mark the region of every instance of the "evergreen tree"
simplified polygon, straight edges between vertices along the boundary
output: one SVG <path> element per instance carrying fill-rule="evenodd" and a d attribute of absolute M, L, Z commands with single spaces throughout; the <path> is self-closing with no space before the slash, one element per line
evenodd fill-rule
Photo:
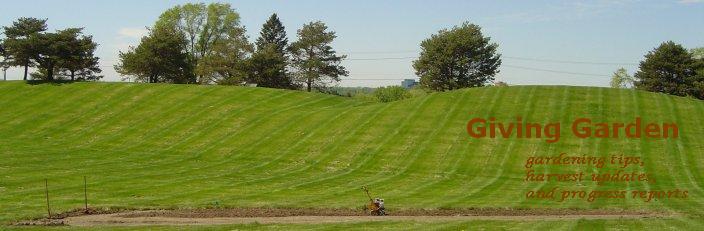
<path fill-rule="evenodd" d="M 265 48 L 265 46 L 274 45 L 276 51 L 281 54 L 285 54 L 285 50 L 288 45 L 288 41 L 285 29 L 277 15 L 274 12 L 270 17 L 263 25 L 262 29 L 260 33 L 260 37 L 256 41 L 257 49 L 260 50 Z"/>
<path fill-rule="evenodd" d="M 348 76 L 348 71 L 341 64 L 342 60 L 347 57 L 344 55 L 337 55 L 331 46 L 331 44 L 336 37 L 335 32 L 331 31 L 327 31 L 328 27 L 322 22 L 319 21 L 306 24 L 298 31 L 298 40 L 290 45 L 290 49 L 292 60 L 292 65 L 295 69 L 298 80 L 306 86 L 306 90 L 310 92 L 314 88 L 318 88 L 325 87 L 327 80 L 334 81 L 339 81 L 341 76 Z"/>
<path fill-rule="evenodd" d="M 58 65 L 61 75 L 70 78 L 71 81 L 79 80 L 80 81 L 90 81 L 99 80 L 103 76 L 95 75 L 103 71 L 99 67 L 99 58 L 95 57 L 94 53 L 97 47 L 97 43 L 92 40 L 92 36 L 81 36 L 81 29 L 77 29 L 76 33 L 66 39 L 63 51 L 60 55 L 60 59 Z"/>
<path fill-rule="evenodd" d="M 76 43 L 80 34 L 82 29 L 78 28 L 67 28 L 69 29 L 60 30 L 54 33 L 40 33 L 31 35 L 29 40 L 33 47 L 33 60 L 35 60 L 40 71 L 32 74 L 33 79 L 36 79 L 48 81 L 54 81 L 56 78 L 55 72 L 60 68 L 60 64 L 65 61 L 72 58 L 72 49 L 75 49 Z"/>
<path fill-rule="evenodd" d="M 661 44 L 661 45 L 654 50 L 645 55 L 645 60 L 640 62 L 639 70 L 634 75 L 637 81 L 635 83 L 636 88 L 648 91 L 657 92 L 680 96 L 693 96 L 702 99 L 704 96 L 701 86 L 704 81 L 703 76 L 696 73 L 696 70 L 699 69 L 698 64 L 690 52 L 680 45 L 670 41 Z"/>
<path fill-rule="evenodd" d="M 36 44 L 34 44 L 30 41 L 31 37 L 36 36 L 40 33 L 47 30 L 46 19 L 26 18 L 19 18 L 17 21 L 13 22 L 13 25 L 8 27 L 3 27 L 6 38 L 3 42 L 3 45 L 6 50 L 7 56 L 11 58 L 11 62 L 7 62 L 9 66 L 24 66 L 24 72 L 23 79 L 27 81 L 28 72 L 28 68 L 33 67 L 36 63 L 32 60 L 36 55 Z"/>
<path fill-rule="evenodd" d="M 464 22 L 461 26 L 456 26 L 450 30 L 444 29 L 433 35 L 421 43 L 422 50 L 419 58 L 412 63 L 416 73 L 421 79 L 420 84 L 432 90 L 440 91 L 471 87 L 478 87 L 486 85 L 494 80 L 494 76 L 498 73 L 501 62 L 500 56 L 497 52 L 498 45 L 490 42 L 490 38 L 482 35 L 480 26 Z"/>
<path fill-rule="evenodd" d="M 10 65 L 10 58 L 5 49 L 2 41 L 0 41 L 0 58 L 2 58 L 2 60 L 0 62 L 0 69 L 2 69 L 3 73 L 3 80 L 5 81 L 7 80 L 6 75 L 7 69 L 9 69 Z"/>
<path fill-rule="evenodd" d="M 292 79 L 290 74 L 286 72 L 287 58 L 279 52 L 274 45 L 264 45 L 262 48 L 258 49 L 248 61 L 248 68 L 250 75 L 250 82 L 256 83 L 258 87 L 263 87 L 287 89 L 296 89 L 297 86 Z"/>
<path fill-rule="evenodd" d="M 287 73 L 288 57 L 285 52 L 288 45 L 288 41 L 284 27 L 276 14 L 272 14 L 268 21 L 264 24 L 260 33 L 260 37 L 256 41 L 257 50 L 253 55 L 249 61 L 249 82 L 253 82 L 262 87 L 290 89 L 297 88 L 289 73 Z"/>

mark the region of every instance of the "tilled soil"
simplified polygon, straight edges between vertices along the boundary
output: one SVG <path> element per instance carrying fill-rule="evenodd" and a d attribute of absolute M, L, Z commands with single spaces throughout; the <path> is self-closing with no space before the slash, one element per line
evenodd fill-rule
<path fill-rule="evenodd" d="M 405 221 L 428 222 L 456 221 L 471 220 L 554 220 L 577 219 L 633 219 L 667 217 L 671 215 L 644 211 L 600 209 L 522 209 L 500 208 L 467 208 L 445 209 L 407 209 L 390 212 L 388 216 L 383 217 L 366 215 L 362 209 L 308 208 L 232 208 L 228 209 L 194 209 L 172 210 L 124 211 L 112 211 L 116 213 L 99 212 L 93 211 L 88 214 L 83 214 L 75 212 L 64 214 L 54 219 L 45 219 L 21 222 L 15 225 L 58 225 L 81 226 L 138 226 L 161 225 L 206 225 L 258 223 L 263 224 L 307 224 L 353 222 L 384 221 Z"/>
<path fill-rule="evenodd" d="M 367 216 L 364 210 L 360 209 L 336 208 L 230 208 L 226 209 L 202 209 L 135 211 L 121 216 L 126 218 L 147 217 L 199 218 L 236 217 L 278 217 L 301 216 Z M 646 211 L 603 209 L 524 209 L 502 208 L 453 208 L 451 209 L 413 209 L 391 210 L 386 211 L 388 216 L 547 216 L 570 215 L 652 215 L 654 212 Z"/>

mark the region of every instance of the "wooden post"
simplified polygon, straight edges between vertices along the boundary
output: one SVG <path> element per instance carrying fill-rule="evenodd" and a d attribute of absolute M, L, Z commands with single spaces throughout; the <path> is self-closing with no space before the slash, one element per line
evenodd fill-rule
<path fill-rule="evenodd" d="M 46 202 L 47 206 L 48 218 L 51 219 L 52 217 L 50 207 L 49 201 L 48 186 L 48 179 L 45 178 L 45 190 Z"/>
<path fill-rule="evenodd" d="M 87 189 L 87 180 L 85 175 L 84 178 L 84 197 L 85 211 L 87 214 L 88 210 L 88 206 Z"/>

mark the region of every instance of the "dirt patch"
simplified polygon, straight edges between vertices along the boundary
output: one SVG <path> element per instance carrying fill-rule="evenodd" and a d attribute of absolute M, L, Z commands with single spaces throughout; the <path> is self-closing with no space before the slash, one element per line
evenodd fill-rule
<path fill-rule="evenodd" d="M 232 208 L 230 209 L 194 209 L 172 210 L 124 211 L 111 210 L 83 212 L 78 211 L 62 214 L 61 218 L 37 220 L 15 224 L 19 225 L 58 225 L 81 226 L 134 226 L 157 225 L 206 225 L 259 223 L 264 224 L 302 224 L 381 221 L 401 221 L 434 222 L 472 220 L 553 220 L 576 219 L 634 219 L 666 217 L 671 216 L 665 213 L 644 211 L 605 209 L 522 209 L 500 208 L 467 208 L 445 209 L 408 209 L 393 211 L 387 216 L 382 217 L 368 216 L 361 209 L 331 208 Z"/>
<path fill-rule="evenodd" d="M 50 219 L 44 218 L 42 219 L 38 219 L 25 221 L 21 221 L 13 224 L 13 225 L 20 226 L 60 226 L 67 225 L 64 220 L 65 219 Z"/>
<path fill-rule="evenodd" d="M 161 217 L 184 218 L 207 218 L 230 217 L 279 217 L 302 216 L 362 216 L 366 215 L 363 210 L 348 209 L 324 208 L 325 209 L 317 208 L 231 208 L 229 209 L 195 209 L 171 210 L 138 211 L 122 215 L 120 216 L 125 218 L 148 217 Z"/>
<path fill-rule="evenodd" d="M 239 217 L 279 217 L 302 216 L 367 216 L 364 210 L 360 209 L 336 208 L 230 208 L 228 209 L 202 209 L 168 210 L 136 211 L 122 215 L 120 216 L 125 218 L 148 217 L 196 218 L 216 218 Z M 405 209 L 393 211 L 387 211 L 388 216 L 549 216 L 572 215 L 654 215 L 653 211 L 637 210 L 595 209 L 525 209 L 503 208 L 449 208 L 447 209 Z"/>
<path fill-rule="evenodd" d="M 239 224 L 322 224 L 331 223 L 364 222 L 399 221 L 430 222 L 464 221 L 475 220 L 556 220 L 595 219 L 638 219 L 664 217 L 663 216 L 619 215 L 578 215 L 556 216 L 387 216 L 383 217 L 361 216 L 301 216 L 279 217 L 231 217 L 209 218 L 185 218 L 163 217 L 144 217 L 126 218 L 117 216 L 105 215 L 89 215 L 91 216 L 73 217 L 65 219 L 66 225 L 75 226 L 121 226 L 188 225 L 216 225 Z"/>

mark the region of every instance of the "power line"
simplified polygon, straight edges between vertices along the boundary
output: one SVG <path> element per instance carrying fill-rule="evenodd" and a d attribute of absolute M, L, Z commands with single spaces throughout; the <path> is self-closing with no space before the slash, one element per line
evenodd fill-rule
<path fill-rule="evenodd" d="M 357 78 L 351 79 L 342 79 L 342 78 L 339 80 L 345 80 L 352 81 L 361 80 L 366 81 L 370 80 L 377 81 L 396 81 L 400 80 L 411 79 L 418 80 L 418 78 L 416 77 L 409 78 L 411 77 L 407 78 L 396 78 L 390 79 L 392 78 L 378 79 L 355 79 Z"/>
<path fill-rule="evenodd" d="M 563 74 L 580 75 L 585 76 L 608 77 L 610 76 L 606 75 L 587 73 L 573 72 L 557 70 L 546 69 L 536 68 L 521 66 L 507 64 L 503 64 L 500 66 L 503 66 L 513 68 L 529 70 L 546 72 Z M 352 75 L 363 76 L 384 76 L 395 75 L 393 74 L 354 74 Z M 345 80 L 404 80 L 402 79 L 342 79 Z M 105 67 L 113 67 L 111 66 L 102 66 Z"/>
<path fill-rule="evenodd" d="M 639 65 L 638 63 L 612 62 L 602 62 L 580 61 L 563 60 L 545 59 L 532 58 L 509 56 L 501 56 L 501 58 L 521 60 L 530 61 L 541 62 L 558 63 L 577 64 L 600 65 L 627 65 L 631 66 L 635 65 Z M 411 56 L 407 57 L 394 57 L 372 58 L 357 58 L 345 59 L 352 61 L 364 61 L 387 60 L 399 60 L 412 59 L 419 58 L 416 56 Z"/>
<path fill-rule="evenodd" d="M 418 57 L 386 57 L 384 58 L 358 58 L 354 59 L 354 58 L 349 59 L 345 59 L 345 60 L 354 61 L 366 61 L 383 60 L 399 60 L 410 59 L 414 59 Z"/>
<path fill-rule="evenodd" d="M 522 66 L 512 65 L 506 64 L 502 64 L 502 66 L 513 68 L 529 70 L 546 72 L 563 74 L 578 75 L 586 76 L 605 77 L 610 77 L 609 75 L 605 75 L 588 73 L 573 72 L 556 70 L 546 69 L 535 68 Z M 400 78 L 398 79 L 341 79 L 344 80 L 405 80 Z M 413 77 L 411 78 L 406 78 L 409 79 L 417 79 L 417 77 Z"/>
<path fill-rule="evenodd" d="M 405 51 L 357 51 L 345 52 L 341 52 L 339 53 L 346 54 L 393 54 L 412 53 L 417 53 L 420 51 L 407 50 Z"/>
<path fill-rule="evenodd" d="M 530 61 L 543 62 L 562 63 L 577 64 L 581 64 L 602 65 L 639 65 L 636 63 L 629 63 L 607 62 L 599 62 L 579 61 L 557 60 L 551 59 L 547 59 L 527 58 L 523 57 L 507 56 L 501 56 L 502 58 L 513 59 Z"/>
<path fill-rule="evenodd" d="M 616 62 L 604 62 L 582 61 L 568 60 L 548 59 L 532 58 L 528 57 L 508 56 L 501 56 L 502 58 L 520 60 L 540 62 L 557 63 L 577 64 L 598 65 L 626 65 L 630 66 L 639 65 L 638 63 Z M 389 60 L 396 60 L 415 59 L 419 56 L 406 56 L 404 57 L 391 57 L 369 58 L 352 58 L 344 59 L 347 61 L 366 61 Z M 414 51 L 400 51 L 396 52 L 392 51 L 387 51 L 383 52 L 347 52 L 347 54 L 357 53 L 360 54 L 380 54 L 403 53 L 409 53 Z M 100 66 L 111 67 L 111 65 L 102 65 Z"/>
<path fill-rule="evenodd" d="M 604 75 L 587 73 L 572 72 L 556 70 L 544 69 L 528 67 L 512 65 L 504 64 L 500 65 L 513 68 L 530 70 L 547 72 L 564 74 L 579 75 L 590 76 L 605 77 L 609 77 L 608 75 Z"/>
<path fill-rule="evenodd" d="M 502 56 L 502 58 L 523 60 L 530 61 L 542 62 L 561 63 L 580 64 L 599 65 L 639 65 L 634 63 L 603 62 L 576 61 L 568 60 L 544 59 L 522 57 L 510 56 Z M 586 76 L 609 77 L 608 75 L 565 71 L 548 69 L 537 68 L 522 66 L 506 64 L 502 64 L 502 66 L 513 68 L 529 70 L 546 72 L 563 74 L 578 75 Z M 367 61 L 390 60 L 399 60 L 414 59 L 418 56 L 408 56 L 406 57 L 391 57 L 369 58 L 359 58 L 345 59 L 351 61 Z M 345 80 L 404 80 L 402 79 L 342 79 Z M 367 54 L 376 53 L 382 54 L 385 53 L 394 53 L 392 52 L 348 52 L 351 53 L 369 53 Z M 102 67 L 114 67 L 111 65 L 99 65 Z M 383 74 L 378 74 L 381 76 L 387 76 L 389 75 Z M 405 51 L 399 51 L 398 53 L 407 52 Z"/>

